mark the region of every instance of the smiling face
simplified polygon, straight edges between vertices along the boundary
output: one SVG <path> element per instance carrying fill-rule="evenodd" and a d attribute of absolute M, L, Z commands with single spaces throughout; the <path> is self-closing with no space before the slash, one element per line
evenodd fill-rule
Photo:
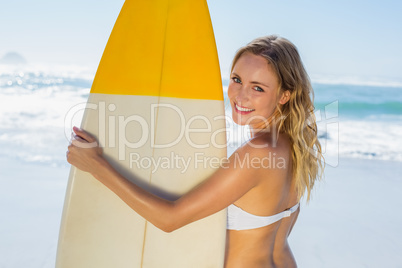
<path fill-rule="evenodd" d="M 256 129 L 261 128 L 265 128 L 267 119 L 272 115 L 278 102 L 282 104 L 286 103 L 288 94 L 283 94 L 279 99 L 277 95 L 279 84 L 278 78 L 274 70 L 264 57 L 253 54 L 249 52 L 245 52 L 240 57 L 235 64 L 231 74 L 231 78 L 228 89 L 228 96 L 230 100 L 232 108 L 232 115 L 234 122 L 240 125 L 248 125 L 252 128 Z"/>

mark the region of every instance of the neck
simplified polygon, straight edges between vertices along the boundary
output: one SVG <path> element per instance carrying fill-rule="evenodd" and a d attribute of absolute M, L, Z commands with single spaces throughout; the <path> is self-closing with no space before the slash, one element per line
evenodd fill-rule
<path fill-rule="evenodd" d="M 265 133 L 267 129 L 265 128 L 255 128 L 251 126 L 250 127 L 250 135 L 251 139 L 252 139 L 262 134 L 263 133 Z"/>
<path fill-rule="evenodd" d="M 279 133 L 279 125 L 281 124 L 276 124 L 273 122 L 269 123 L 271 124 L 253 125 L 249 125 L 250 131 L 250 135 L 251 139 L 269 133 L 275 136 L 277 136 Z"/>

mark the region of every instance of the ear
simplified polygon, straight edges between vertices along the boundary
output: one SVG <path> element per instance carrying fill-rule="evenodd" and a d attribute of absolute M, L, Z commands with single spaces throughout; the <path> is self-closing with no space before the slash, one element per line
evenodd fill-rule
<path fill-rule="evenodd" d="M 287 90 L 283 92 L 281 98 L 279 99 L 279 103 L 282 105 L 286 104 L 289 101 L 290 97 L 290 92 L 291 91 Z"/>

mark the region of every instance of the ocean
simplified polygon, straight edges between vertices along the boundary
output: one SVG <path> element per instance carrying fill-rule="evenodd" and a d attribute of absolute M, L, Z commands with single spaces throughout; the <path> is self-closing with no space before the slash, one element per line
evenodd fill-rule
<path fill-rule="evenodd" d="M 79 125 L 95 72 L 81 66 L 24 66 L 22 67 L 1 65 L 0 71 L 0 156 L 18 161 L 55 166 L 66 166 L 65 154 L 72 125 Z M 337 166 L 339 157 L 402 161 L 402 86 L 334 84 L 317 83 L 313 79 L 313 86 L 315 93 L 316 116 L 319 130 L 319 135 L 327 165 Z M 228 135 L 229 153 L 249 138 L 247 128 L 239 128 L 228 121 L 228 126 L 232 131 Z M 230 116 L 231 112 L 225 92 L 226 113 Z M 226 92 L 228 81 L 224 80 L 223 85 Z"/>

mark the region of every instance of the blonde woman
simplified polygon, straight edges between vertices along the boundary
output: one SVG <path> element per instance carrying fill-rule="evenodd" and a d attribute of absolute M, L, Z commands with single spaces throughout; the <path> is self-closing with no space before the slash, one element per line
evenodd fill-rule
<path fill-rule="evenodd" d="M 314 107 L 310 96 L 313 92 L 307 75 L 295 46 L 286 39 L 275 36 L 269 36 L 256 39 L 238 51 L 233 61 L 228 92 L 234 121 L 240 125 L 249 125 L 251 132 L 251 139 L 232 154 L 226 163 L 200 185 L 185 195 L 175 201 L 169 201 L 155 196 L 127 180 L 112 167 L 103 157 L 100 147 L 86 149 L 78 143 L 95 142 L 94 138 L 82 129 L 74 128 L 75 136 L 72 143 L 68 148 L 67 158 L 69 163 L 84 171 L 89 172 L 98 180 L 113 191 L 134 210 L 155 226 L 167 232 L 171 232 L 185 225 L 210 215 L 228 207 L 227 242 L 225 265 L 226 268 L 241 267 L 253 268 L 262 267 L 297 267 L 296 263 L 287 240 L 300 212 L 299 201 L 306 192 L 308 201 L 315 181 L 321 177 L 322 157 L 320 144 L 317 138 L 317 129 L 313 111 Z M 267 166 L 267 157 L 276 159 Z M 247 163 L 241 167 L 240 163 Z"/>

